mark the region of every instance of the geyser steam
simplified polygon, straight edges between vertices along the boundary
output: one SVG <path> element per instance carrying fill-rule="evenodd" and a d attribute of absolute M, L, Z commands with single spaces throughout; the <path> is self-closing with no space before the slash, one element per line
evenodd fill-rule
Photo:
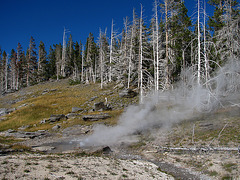
<path fill-rule="evenodd" d="M 224 106 L 227 103 L 235 104 L 239 103 L 236 97 L 239 93 L 240 87 L 240 65 L 238 61 L 230 61 L 232 62 L 227 64 L 216 73 L 216 76 L 210 79 L 203 84 L 197 84 L 193 76 L 185 75 L 185 81 L 180 81 L 173 90 L 162 92 L 158 92 L 146 98 L 144 104 L 136 106 L 129 106 L 126 111 L 121 116 L 117 125 L 113 127 L 102 125 L 96 125 L 94 128 L 94 133 L 80 142 L 80 146 L 89 146 L 112 145 L 129 140 L 131 134 L 137 131 L 145 130 L 155 126 L 164 127 L 168 126 L 169 128 L 174 123 L 189 119 L 198 113 L 210 112 Z"/>

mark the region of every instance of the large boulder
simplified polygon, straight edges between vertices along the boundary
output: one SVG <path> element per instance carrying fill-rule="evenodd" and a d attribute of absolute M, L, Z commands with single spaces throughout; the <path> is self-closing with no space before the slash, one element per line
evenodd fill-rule
<path fill-rule="evenodd" d="M 56 125 L 51 129 L 55 131 L 61 128 L 61 126 L 60 125 Z"/>
<path fill-rule="evenodd" d="M 7 113 L 7 109 L 5 108 L 0 108 L 0 116 L 3 116 L 7 114 L 6 111 Z"/>
<path fill-rule="evenodd" d="M 61 115 L 51 115 L 48 121 L 54 123 L 52 122 L 56 122 L 61 120 L 65 120 L 68 118 L 63 114 L 59 114 Z"/>
<path fill-rule="evenodd" d="M 76 113 L 84 110 L 84 109 L 77 107 L 72 107 L 72 113 Z"/>
<path fill-rule="evenodd" d="M 96 121 L 109 118 L 112 117 L 108 114 L 106 113 L 104 114 L 100 114 L 90 115 L 86 115 L 82 116 L 82 119 L 85 121 Z"/>
<path fill-rule="evenodd" d="M 137 94 L 137 93 L 131 89 L 126 89 L 122 90 L 119 94 L 119 96 L 122 98 L 132 98 L 138 95 Z"/>
<path fill-rule="evenodd" d="M 15 108 L 8 108 L 10 109 L 4 108 L 0 108 L 0 116 L 3 116 L 8 114 L 11 113 L 17 109 Z"/>
<path fill-rule="evenodd" d="M 111 110 L 111 108 L 109 104 L 105 105 L 104 102 L 96 102 L 98 103 L 94 103 L 94 111 L 100 111 Z"/>

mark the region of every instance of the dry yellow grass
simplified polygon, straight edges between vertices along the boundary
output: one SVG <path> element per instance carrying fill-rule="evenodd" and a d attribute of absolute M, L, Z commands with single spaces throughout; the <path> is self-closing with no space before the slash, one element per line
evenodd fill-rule
<path fill-rule="evenodd" d="M 105 98 L 113 102 L 117 102 L 119 98 L 117 90 L 113 92 L 113 88 L 114 84 L 109 85 L 103 89 L 100 89 L 100 84 L 82 84 L 71 86 L 69 85 L 67 80 L 62 80 L 58 82 L 49 82 L 25 88 L 18 92 L 10 94 L 6 96 L 1 98 L 0 100 L 7 101 L 10 99 L 24 99 L 12 105 L 12 106 L 18 109 L 5 117 L 8 118 L 0 123 L 0 132 L 9 129 L 16 129 L 24 125 L 30 125 L 30 129 L 29 127 L 28 130 L 50 129 L 53 125 L 49 124 L 39 124 L 41 120 L 49 118 L 53 114 L 66 114 L 70 113 L 73 107 L 80 107 L 86 110 L 90 110 L 96 101 L 98 102 L 102 101 L 105 102 Z M 112 111 L 108 111 L 112 118 L 103 121 L 111 125 L 116 124 L 118 116 L 122 113 L 123 110 L 116 110 Z M 64 127 L 73 125 L 78 124 L 88 125 L 93 123 L 85 122 L 79 116 L 76 119 L 69 120 L 63 125 Z M 96 96 L 99 97 L 94 101 L 89 101 L 89 99 Z M 126 101 L 132 101 L 130 100 L 123 100 Z M 113 93 L 109 93 L 110 90 Z M 98 111 L 93 113 L 99 113 Z M 24 106 L 20 108 L 20 106 Z"/>

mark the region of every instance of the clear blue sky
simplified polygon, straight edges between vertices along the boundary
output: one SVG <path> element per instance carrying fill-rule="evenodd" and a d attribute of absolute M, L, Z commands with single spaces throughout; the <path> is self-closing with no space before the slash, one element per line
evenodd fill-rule
<path fill-rule="evenodd" d="M 113 18 L 117 29 L 121 32 L 123 25 L 123 19 L 127 16 L 132 17 L 132 11 L 134 7 L 138 15 L 140 14 L 140 2 L 143 6 L 145 19 L 148 24 L 152 16 L 153 0 L 119 0 L 121 1 L 113 0 L 0 0 L 0 45 L 3 50 L 10 54 L 11 49 L 16 49 L 18 42 L 22 44 L 24 52 L 26 51 L 31 36 L 33 36 L 36 42 L 37 48 L 40 41 L 44 42 L 48 52 L 50 45 L 62 43 L 62 36 L 64 27 L 69 30 L 73 37 L 74 42 L 81 40 L 84 44 L 89 33 L 93 32 L 96 41 L 100 27 L 103 31 L 107 27 L 109 35 L 110 33 L 111 22 Z M 185 0 L 185 4 L 189 11 L 190 16 L 196 8 L 196 0 Z"/>

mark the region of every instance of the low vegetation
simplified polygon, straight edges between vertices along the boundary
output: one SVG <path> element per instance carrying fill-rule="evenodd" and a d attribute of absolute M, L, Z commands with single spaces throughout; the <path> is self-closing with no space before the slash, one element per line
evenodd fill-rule
<path fill-rule="evenodd" d="M 16 129 L 22 126 L 28 125 L 27 131 L 31 131 L 51 129 L 55 124 L 40 124 L 40 120 L 47 119 L 52 115 L 57 114 L 64 114 L 66 115 L 72 111 L 72 107 L 79 107 L 84 109 L 84 112 L 82 114 L 71 120 L 67 120 L 63 125 L 63 127 L 71 126 L 76 124 L 87 125 L 91 125 L 93 122 L 86 122 L 82 120 L 81 115 L 90 114 L 106 113 L 104 112 L 91 112 L 95 102 L 99 102 L 110 103 L 110 106 L 114 106 L 113 111 L 106 111 L 112 117 L 102 122 L 107 124 L 112 125 L 116 124 L 117 119 L 122 112 L 125 105 L 137 102 L 137 98 L 131 99 L 122 99 L 118 97 L 119 89 L 114 89 L 114 84 L 110 84 L 102 89 L 100 89 L 100 84 L 85 84 L 69 85 L 69 81 L 65 79 L 58 82 L 50 82 L 29 87 L 21 90 L 21 91 L 14 93 L 1 97 L 1 101 L 5 101 L 2 105 L 2 107 L 6 107 L 8 101 L 11 99 L 11 101 L 20 99 L 20 101 L 12 104 L 11 107 L 18 109 L 5 117 L 6 119 L 0 122 L 0 131 L 4 131 L 10 129 Z M 90 100 L 95 96 L 95 100 Z"/>

